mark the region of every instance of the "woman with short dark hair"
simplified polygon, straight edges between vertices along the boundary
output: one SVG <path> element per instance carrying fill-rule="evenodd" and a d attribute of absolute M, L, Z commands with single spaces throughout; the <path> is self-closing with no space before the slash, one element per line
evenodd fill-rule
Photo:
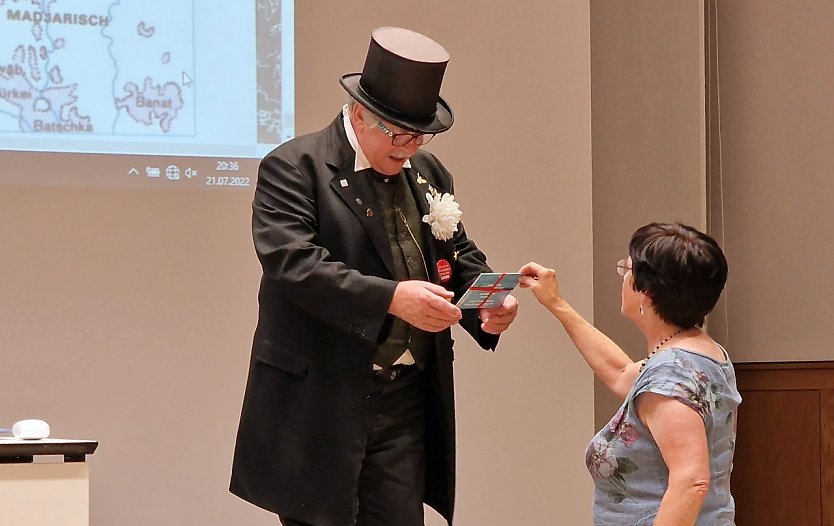
<path fill-rule="evenodd" d="M 646 339 L 646 358 L 634 363 L 621 348 L 581 317 L 561 295 L 555 271 L 530 262 L 521 269 L 521 286 L 532 290 L 537 300 L 559 320 L 581 354 L 597 376 L 624 402 L 612 420 L 593 438 L 586 452 L 586 463 L 596 485 L 593 507 L 594 525 L 672 525 L 725 526 L 734 524 L 734 504 L 730 491 L 730 475 L 735 444 L 737 409 L 741 399 L 737 389 L 733 367 L 726 351 L 703 331 L 705 316 L 714 308 L 727 279 L 727 262 L 719 245 L 709 236 L 681 223 L 652 223 L 637 229 L 630 239 L 627 258 L 617 263 L 618 271 L 623 278 L 621 313 L 638 327 Z"/>

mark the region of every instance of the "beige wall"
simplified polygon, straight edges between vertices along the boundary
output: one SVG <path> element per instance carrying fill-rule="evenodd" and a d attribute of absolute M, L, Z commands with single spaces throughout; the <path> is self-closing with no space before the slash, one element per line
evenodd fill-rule
<path fill-rule="evenodd" d="M 834 83 L 834 41 L 830 29 L 834 24 L 834 5 L 826 0 L 806 0 L 789 4 L 748 0 L 723 2 L 710 1 L 711 13 L 718 30 L 714 44 L 714 99 L 711 105 L 712 206 L 716 229 L 722 233 L 730 270 L 726 294 L 725 342 L 736 360 L 754 361 L 834 360 L 827 328 L 834 314 L 834 245 L 830 229 L 834 223 L 832 169 L 834 165 L 834 103 L 831 94 Z"/>
<path fill-rule="evenodd" d="M 274 518 L 225 492 L 255 315 L 258 268 L 250 243 L 248 192 L 224 194 L 122 190 L 3 187 L 0 191 L 0 237 L 3 241 L 0 278 L 0 393 L 3 399 L 2 422 L 38 416 L 50 422 L 57 437 L 98 439 L 101 444 L 91 461 L 91 516 L 94 526 L 164 524 L 275 524 Z M 345 99 L 337 76 L 361 68 L 371 28 L 382 24 L 403 25 L 426 33 L 446 45 L 452 54 L 443 93 L 456 110 L 456 127 L 430 145 L 454 173 L 467 227 L 498 270 L 514 270 L 532 258 L 558 267 L 571 300 L 582 313 L 592 314 L 592 270 L 589 4 L 581 1 L 533 1 L 518 5 L 492 2 L 427 0 L 418 5 L 387 2 L 297 2 L 297 115 L 299 132 L 311 131 L 328 123 Z M 525 292 L 520 292 L 522 316 L 494 356 L 480 351 L 460 333 L 456 357 L 459 421 L 459 525 L 589 523 L 591 484 L 583 463 L 583 449 L 593 433 L 593 386 L 591 376 L 556 325 Z M 25 161 L 3 169 L 26 171 Z M 433 514 L 427 524 L 441 524 Z"/>
<path fill-rule="evenodd" d="M 621 278 L 615 273 L 615 263 L 627 255 L 628 240 L 636 228 L 652 221 L 679 221 L 705 229 L 704 78 L 703 1 L 671 2 L 663 0 L 644 0 L 625 2 L 594 0 L 591 4 L 591 36 L 593 153 L 594 318 L 597 326 L 615 340 L 636 360 L 645 357 L 646 349 L 642 334 L 620 314 Z M 595 393 L 596 426 L 607 423 L 620 404 L 601 382 L 597 382 Z"/>

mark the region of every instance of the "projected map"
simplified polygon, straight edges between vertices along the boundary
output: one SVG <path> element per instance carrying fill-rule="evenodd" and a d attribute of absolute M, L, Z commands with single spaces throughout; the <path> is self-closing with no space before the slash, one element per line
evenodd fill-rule
<path fill-rule="evenodd" d="M 294 136 L 294 2 L 290 0 L 0 0 L 0 167 L 0 184 L 18 184 L 138 187 L 251 186 L 258 160 L 275 147 Z"/>
<path fill-rule="evenodd" d="M 194 62 L 193 5 L 192 1 L 114 0 L 88 0 L 82 3 L 69 0 L 0 0 L 0 36 L 0 113 L 7 118 L 0 119 L 0 130 L 28 133 L 89 134 L 193 135 L 195 131 L 193 81 Z"/>

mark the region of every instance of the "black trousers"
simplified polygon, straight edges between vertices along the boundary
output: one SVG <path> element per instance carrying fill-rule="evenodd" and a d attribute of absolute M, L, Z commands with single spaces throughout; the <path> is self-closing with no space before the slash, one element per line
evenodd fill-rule
<path fill-rule="evenodd" d="M 425 419 L 423 382 L 419 371 L 414 367 L 390 383 L 373 382 L 369 384 L 366 401 L 365 422 L 366 435 L 361 439 L 365 454 L 358 483 L 356 526 L 424 526 L 423 502 L 425 483 L 425 453 L 424 449 Z M 279 517 L 283 526 L 321 526 L 296 521 L 286 517 Z"/>

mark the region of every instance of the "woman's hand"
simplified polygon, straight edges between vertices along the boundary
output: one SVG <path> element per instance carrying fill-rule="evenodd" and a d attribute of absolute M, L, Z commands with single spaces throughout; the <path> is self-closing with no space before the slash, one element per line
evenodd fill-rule
<path fill-rule="evenodd" d="M 534 262 L 530 262 L 524 266 L 519 271 L 522 275 L 518 284 L 523 288 L 529 288 L 540 303 L 547 307 L 554 307 L 563 301 L 557 279 L 555 270 L 546 268 Z"/>

